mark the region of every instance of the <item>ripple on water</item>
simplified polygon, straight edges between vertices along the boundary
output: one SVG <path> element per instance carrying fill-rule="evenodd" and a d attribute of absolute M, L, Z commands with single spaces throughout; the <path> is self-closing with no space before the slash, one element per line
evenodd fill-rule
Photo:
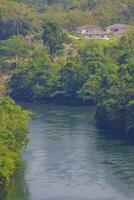
<path fill-rule="evenodd" d="M 6 200 L 134 200 L 134 146 L 128 144 L 124 139 L 111 135 L 106 131 L 101 131 L 95 127 L 94 114 L 92 109 L 85 107 L 71 107 L 51 105 L 27 105 L 35 114 L 30 124 L 30 131 L 31 141 L 23 156 L 26 167 L 23 177 L 16 179 L 13 189 L 10 189 L 9 196 Z"/>

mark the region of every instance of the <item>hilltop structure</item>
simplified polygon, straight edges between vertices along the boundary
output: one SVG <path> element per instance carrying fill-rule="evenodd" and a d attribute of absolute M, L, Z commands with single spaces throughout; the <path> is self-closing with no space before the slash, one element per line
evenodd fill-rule
<path fill-rule="evenodd" d="M 99 27 L 94 25 L 82 25 L 84 26 L 77 27 L 76 30 L 78 34 L 82 34 L 83 35 L 87 34 L 93 31 L 93 32 L 97 31 L 101 31 L 103 30 Z"/>
<path fill-rule="evenodd" d="M 101 30 L 97 30 L 95 31 L 89 31 L 89 32 L 84 34 L 84 36 L 88 39 L 102 39 L 109 40 L 108 35 L 107 33 Z"/>
<path fill-rule="evenodd" d="M 106 40 L 108 39 L 107 34 L 107 33 L 102 30 L 102 28 L 94 25 L 85 25 L 81 26 L 76 29 L 77 33 L 77 34 L 85 36 L 85 38 L 90 39 L 106 39 Z"/>
<path fill-rule="evenodd" d="M 114 33 L 116 36 L 121 37 L 123 36 L 125 31 L 129 28 L 129 26 L 125 24 L 115 24 L 111 25 L 107 27 L 106 26 L 106 30 L 107 34 Z"/>
<path fill-rule="evenodd" d="M 76 31 L 78 35 L 81 35 L 85 37 L 85 38 L 92 39 L 102 39 L 109 40 L 111 37 L 112 34 L 113 38 L 119 38 L 123 36 L 125 32 L 128 28 L 129 26 L 125 24 L 114 24 L 105 28 L 106 31 L 103 31 L 101 27 L 93 25 L 84 25 L 76 28 Z"/>

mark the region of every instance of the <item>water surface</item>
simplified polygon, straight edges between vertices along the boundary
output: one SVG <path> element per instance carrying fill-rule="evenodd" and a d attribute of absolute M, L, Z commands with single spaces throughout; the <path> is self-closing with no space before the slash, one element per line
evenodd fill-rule
<path fill-rule="evenodd" d="M 23 155 L 24 167 L 21 167 L 15 180 L 8 190 L 8 196 L 3 200 L 134 200 L 134 146 L 121 137 L 116 135 L 112 136 L 109 132 L 100 130 L 95 126 L 94 111 L 89 107 L 74 107 L 51 105 L 35 105 L 29 104 L 24 106 L 34 113 L 33 117 L 30 124 L 30 135 L 31 141 Z"/>

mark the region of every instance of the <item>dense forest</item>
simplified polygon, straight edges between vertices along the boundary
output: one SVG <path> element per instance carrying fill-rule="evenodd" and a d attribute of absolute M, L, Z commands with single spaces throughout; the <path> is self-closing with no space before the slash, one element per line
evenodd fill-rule
<path fill-rule="evenodd" d="M 78 49 L 77 55 L 72 53 L 66 60 L 61 56 L 54 55 L 56 59 L 52 60 L 52 56 L 46 48 L 42 45 L 38 45 L 34 47 L 31 54 L 28 59 L 21 61 L 18 68 L 14 70 L 11 80 L 9 82 L 12 97 L 18 100 L 24 100 L 33 102 L 46 100 L 48 102 L 71 103 L 74 105 L 80 104 L 97 105 L 97 109 L 96 116 L 98 123 L 97 124 L 104 127 L 111 127 L 118 128 L 127 132 L 133 132 L 133 113 L 134 115 L 133 108 L 134 104 L 133 100 L 134 90 L 133 92 L 134 80 L 134 68 L 133 51 L 132 47 L 134 32 L 132 30 L 124 36 L 120 41 L 109 42 L 105 41 L 102 42 L 98 41 L 90 41 L 85 43 L 83 40 L 75 44 Z"/>
<path fill-rule="evenodd" d="M 37 11 L 37 12 L 41 13 L 42 17 L 42 18 L 51 20 L 52 19 L 63 26 L 68 28 L 72 30 L 75 27 L 82 24 L 86 24 L 90 23 L 99 25 L 103 27 L 110 24 L 117 22 L 123 22 L 131 24 L 133 24 L 133 20 L 134 14 L 133 15 L 134 4 L 133 0 L 58 0 L 47 0 L 33 0 L 26 1 L 28 0 L 25 1 L 31 3 L 29 2 L 35 3 L 35 7 Z"/>
<path fill-rule="evenodd" d="M 87 0 L 75 1 L 30 1 L 5 1 L 1 0 L 0 9 L 1 16 L 0 19 L 1 26 L 0 35 L 0 68 L 2 74 L 7 74 L 10 78 L 6 86 L 14 99 L 30 101 L 51 101 L 63 103 L 76 102 L 72 104 L 82 104 L 97 105 L 96 117 L 99 125 L 99 118 L 104 119 L 100 126 L 106 126 L 120 128 L 128 132 L 133 131 L 133 68 L 134 64 L 133 55 L 134 28 L 133 30 L 133 13 L 134 1 L 130 0 L 125 1 L 108 0 L 93 1 Z M 121 39 L 115 39 L 108 41 L 86 40 L 82 38 L 79 40 L 67 33 L 63 33 L 63 28 L 69 28 L 70 33 L 74 34 L 74 28 L 81 24 L 90 23 L 102 26 L 117 22 L 122 22 L 127 23 L 132 26 Z M 68 45 L 71 48 L 67 49 Z"/>
<path fill-rule="evenodd" d="M 0 0 L 0 92 L 1 96 L 8 94 L 15 100 L 37 102 L 54 102 L 62 104 L 83 105 L 96 106 L 96 116 L 97 125 L 103 128 L 113 128 L 119 130 L 134 137 L 134 27 L 134 0 L 38 0 L 20 0 L 16 1 L 10 0 Z M 4 183 L 8 183 L 19 160 L 19 154 L 20 150 L 27 142 L 27 124 L 29 117 L 28 113 L 15 104 L 9 97 L 1 97 L 0 102 L 0 144 L 0 182 L 0 187 Z M 81 37 L 75 37 L 75 28 L 81 25 L 88 24 L 97 25 L 103 28 L 114 23 L 122 23 L 129 24 L 130 28 L 126 32 L 120 39 L 103 40 L 87 40 Z M 66 27 L 67 33 L 63 31 Z"/>

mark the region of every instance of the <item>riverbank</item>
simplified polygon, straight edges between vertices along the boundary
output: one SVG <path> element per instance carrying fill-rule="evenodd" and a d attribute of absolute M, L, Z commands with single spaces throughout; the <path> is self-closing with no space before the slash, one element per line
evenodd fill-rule
<path fill-rule="evenodd" d="M 126 134 L 126 139 L 130 139 L 134 140 L 133 123 L 133 122 L 129 124 L 129 130 L 125 123 L 124 122 L 124 126 L 122 126 L 123 122 L 124 121 L 120 121 L 120 125 L 115 119 L 115 122 L 109 121 L 108 122 L 109 118 L 107 118 L 107 112 L 111 111 L 110 110 L 108 111 L 103 108 L 103 112 L 102 113 L 102 108 L 100 108 L 98 110 L 98 106 L 95 103 L 87 101 L 84 102 L 84 101 L 76 99 L 67 99 L 65 98 L 57 99 L 47 98 L 49 99 L 42 100 L 38 100 L 31 102 L 33 101 L 22 101 L 30 104 L 31 103 L 34 105 L 39 105 L 39 104 L 45 107 L 47 105 L 54 105 L 65 106 L 78 107 L 86 107 L 93 108 L 95 112 L 94 118 L 96 121 L 96 126 L 101 129 L 103 130 L 104 129 L 109 131 L 110 133 L 112 129 L 113 131 L 112 133 L 118 134 L 122 133 L 123 138 Z M 129 118 L 131 112 L 133 116 L 133 106 L 132 109 L 129 107 L 127 108 L 130 110 L 128 110 L 126 116 L 129 115 Z M 20 101 L 18 100 L 15 102 L 20 103 Z M 105 119 L 104 120 L 104 121 L 101 120 Z M 101 109 L 101 113 L 100 110 L 100 109 Z M 109 114 L 110 116 L 110 113 Z M 133 121 L 133 118 L 132 119 Z"/>
<path fill-rule="evenodd" d="M 28 124 L 30 117 L 29 113 L 21 108 L 21 107 L 15 104 L 13 100 L 12 100 L 8 97 L 1 97 L 0 100 L 0 188 L 5 188 L 10 182 L 11 178 L 15 172 L 16 168 L 19 164 L 20 160 L 20 155 L 21 149 L 25 147 L 28 142 Z"/>
<path fill-rule="evenodd" d="M 56 104 L 60 105 L 75 106 L 95 106 L 95 102 L 87 100 L 87 102 L 85 99 L 85 101 L 81 99 L 76 98 L 60 97 L 55 98 L 55 97 L 53 98 L 37 99 L 31 100 L 20 98 L 22 99 L 18 98 L 13 99 L 17 102 L 25 102 L 29 103 L 46 105 L 47 104 Z M 12 95 L 11 97 L 13 98 Z"/>

